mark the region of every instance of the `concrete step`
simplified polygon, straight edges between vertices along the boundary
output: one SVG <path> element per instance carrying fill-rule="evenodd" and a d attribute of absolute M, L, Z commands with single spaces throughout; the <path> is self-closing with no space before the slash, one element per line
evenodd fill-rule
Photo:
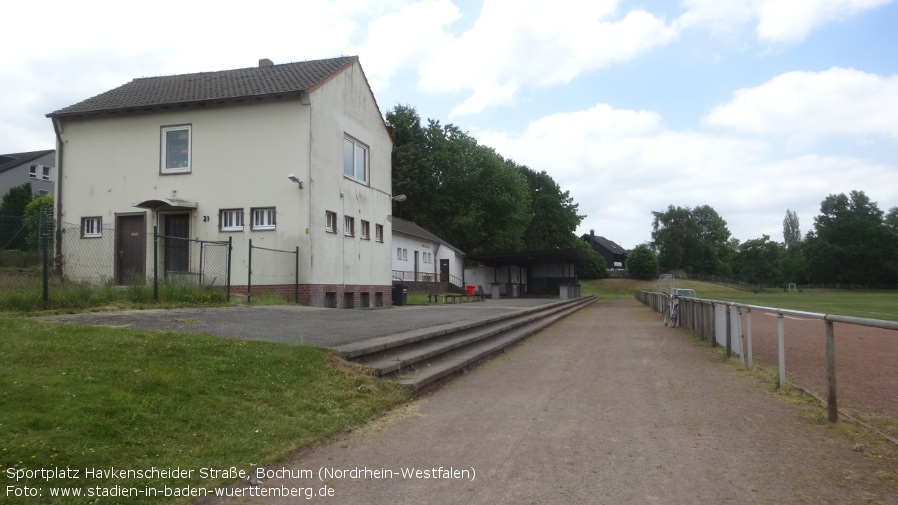
<path fill-rule="evenodd" d="M 358 360 L 367 355 L 386 352 L 392 349 L 462 331 L 471 329 L 517 317 L 525 313 L 536 312 L 568 305 L 581 299 L 563 300 L 540 306 L 507 313 L 489 318 L 471 321 L 467 320 L 418 329 L 350 343 L 334 348 L 340 357 L 351 360 Z"/>
<path fill-rule="evenodd" d="M 523 324 L 507 325 L 505 329 L 485 338 L 479 339 L 458 347 L 452 348 L 412 365 L 392 372 L 385 376 L 403 384 L 409 385 L 417 390 L 421 390 L 447 377 L 483 360 L 532 335 L 593 302 L 595 298 L 580 298 L 577 303 L 571 304 L 549 314 L 544 314 Z"/>
<path fill-rule="evenodd" d="M 418 363 L 455 349 L 463 347 L 510 330 L 519 326 L 530 324 L 565 310 L 577 303 L 573 302 L 569 304 L 556 304 L 546 307 L 539 307 L 529 311 L 516 312 L 510 317 L 506 317 L 500 320 L 492 320 L 471 328 L 461 329 L 422 340 L 358 356 L 353 360 L 374 369 L 378 375 L 386 375 L 413 366 Z"/>

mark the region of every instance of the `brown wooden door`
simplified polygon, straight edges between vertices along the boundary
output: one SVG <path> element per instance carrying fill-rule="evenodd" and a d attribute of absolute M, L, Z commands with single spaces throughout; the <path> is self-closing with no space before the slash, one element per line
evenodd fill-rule
<path fill-rule="evenodd" d="M 118 285 L 140 284 L 146 282 L 146 232 L 145 215 L 128 215 L 116 216 L 115 239 L 115 278 Z"/>
<path fill-rule="evenodd" d="M 450 282 L 449 265 L 449 259 L 440 259 L 440 282 Z"/>

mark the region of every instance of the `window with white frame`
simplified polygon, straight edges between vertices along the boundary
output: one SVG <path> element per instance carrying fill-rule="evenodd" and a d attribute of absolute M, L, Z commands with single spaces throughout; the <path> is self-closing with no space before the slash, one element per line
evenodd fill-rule
<path fill-rule="evenodd" d="M 377 224 L 376 226 L 375 224 L 375 240 L 382 243 L 383 241 L 383 225 L 381 225 Z"/>
<path fill-rule="evenodd" d="M 368 183 L 368 146 L 349 136 L 344 136 L 344 175 L 364 183 Z"/>
<path fill-rule="evenodd" d="M 362 220 L 361 223 L 361 231 L 360 229 L 362 239 L 369 240 L 370 238 L 370 224 L 368 221 Z"/>
<path fill-rule="evenodd" d="M 220 230 L 226 232 L 239 231 L 243 231 L 244 227 L 244 216 L 243 209 L 225 209 L 220 211 Z"/>
<path fill-rule="evenodd" d="M 349 216 L 344 216 L 344 235 L 349 236 L 354 236 L 355 229 L 354 228 L 354 218 Z"/>
<path fill-rule="evenodd" d="M 37 179 L 38 165 L 31 165 L 30 168 L 29 174 L 29 178 L 33 179 Z"/>
<path fill-rule="evenodd" d="M 51 167 L 46 166 L 42 166 L 43 175 L 42 173 L 42 179 L 45 181 L 50 181 L 50 173 Z"/>
<path fill-rule="evenodd" d="M 181 125 L 175 126 L 162 127 L 161 154 L 161 173 L 165 174 L 174 173 L 189 173 L 191 170 L 191 125 Z"/>
<path fill-rule="evenodd" d="M 274 230 L 276 223 L 276 209 L 273 207 L 268 207 L 264 208 L 256 208 L 252 209 L 252 230 L 262 231 L 267 230 Z"/>
<path fill-rule="evenodd" d="M 336 233 L 336 227 L 337 217 L 336 212 L 326 211 L 326 228 L 325 226 L 326 231 L 332 233 Z"/>
<path fill-rule="evenodd" d="M 397 248 L 397 260 L 402 260 L 402 248 Z"/>
<path fill-rule="evenodd" d="M 102 237 L 102 217 L 83 217 L 81 220 L 81 238 L 97 238 Z"/>
<path fill-rule="evenodd" d="M 407 261 L 407 249 L 403 248 L 402 251 L 402 255 L 401 253 L 402 258 L 400 258 L 404 261 Z"/>

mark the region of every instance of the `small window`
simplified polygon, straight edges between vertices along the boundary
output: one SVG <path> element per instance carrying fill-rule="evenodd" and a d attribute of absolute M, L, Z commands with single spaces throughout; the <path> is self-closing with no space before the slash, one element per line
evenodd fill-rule
<path fill-rule="evenodd" d="M 161 173 L 189 173 L 191 170 L 191 126 L 162 127 L 161 166 Z"/>
<path fill-rule="evenodd" d="M 102 237 L 102 217 L 84 217 L 81 221 L 81 238 L 97 238 Z"/>
<path fill-rule="evenodd" d="M 31 165 L 30 167 L 29 178 L 33 179 L 37 179 L 37 177 L 38 165 Z"/>
<path fill-rule="evenodd" d="M 337 221 L 336 213 L 330 211 L 326 211 L 326 231 L 332 233 L 336 233 L 336 219 Z"/>
<path fill-rule="evenodd" d="M 375 240 L 382 243 L 383 241 L 383 225 L 375 225 Z"/>
<path fill-rule="evenodd" d="M 370 224 L 368 221 L 362 220 L 361 223 L 361 238 L 367 240 L 371 239 L 370 238 Z"/>
<path fill-rule="evenodd" d="M 252 210 L 252 215 L 253 219 L 252 226 L 252 230 L 274 230 L 276 223 L 276 210 L 272 207 L 267 208 L 257 208 Z"/>
<path fill-rule="evenodd" d="M 402 260 L 407 261 L 407 249 L 403 248 L 402 251 Z"/>
<path fill-rule="evenodd" d="M 354 236 L 354 218 L 348 216 L 344 216 L 344 235 L 349 236 Z"/>
<path fill-rule="evenodd" d="M 402 248 L 397 248 L 397 260 L 402 260 Z"/>
<path fill-rule="evenodd" d="M 43 171 L 42 177 L 44 181 L 50 181 L 50 167 L 44 166 L 42 167 Z"/>
<path fill-rule="evenodd" d="M 243 231 L 244 227 L 244 218 L 243 209 L 228 209 L 220 211 L 220 230 L 225 232 L 234 231 Z"/>
<path fill-rule="evenodd" d="M 344 136 L 344 175 L 352 178 L 364 183 L 368 183 L 368 146 L 348 136 Z"/>

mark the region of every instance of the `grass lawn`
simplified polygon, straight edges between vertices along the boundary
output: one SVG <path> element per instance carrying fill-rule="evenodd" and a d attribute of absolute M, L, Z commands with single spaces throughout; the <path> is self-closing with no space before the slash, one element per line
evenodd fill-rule
<path fill-rule="evenodd" d="M 698 298 L 726 301 L 777 308 L 897 321 L 898 317 L 898 291 L 807 290 L 789 293 L 780 291 L 776 292 L 752 293 L 713 283 L 678 279 L 675 283 L 677 287 L 694 289 Z M 655 281 L 642 281 L 626 279 L 605 279 L 592 281 L 581 281 L 583 294 L 593 294 L 601 298 L 630 298 L 638 290 L 650 291 L 655 286 Z"/>
<path fill-rule="evenodd" d="M 226 469 L 233 467 L 247 472 L 278 461 L 313 442 L 329 437 L 409 399 L 410 391 L 391 382 L 377 380 L 358 367 L 339 363 L 324 348 L 192 335 L 54 324 L 4 315 L 0 317 L 2 360 L 0 373 L 0 473 L 8 477 L 9 469 L 24 470 L 67 468 L 80 470 L 81 480 L 29 478 L 18 481 L 6 477 L 4 485 L 41 487 L 42 498 L 16 498 L 4 492 L 4 503 L 192 503 L 190 498 L 50 498 L 50 486 L 90 487 L 205 486 L 210 488 L 227 484 L 232 478 L 201 478 L 201 468 Z M 115 469 L 180 468 L 194 471 L 191 479 L 85 479 L 84 469 Z"/>

